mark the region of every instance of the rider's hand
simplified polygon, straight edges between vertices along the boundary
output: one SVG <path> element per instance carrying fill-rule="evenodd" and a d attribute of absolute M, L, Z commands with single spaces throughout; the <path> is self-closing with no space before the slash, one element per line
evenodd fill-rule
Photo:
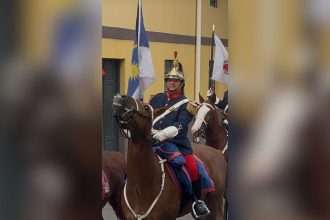
<path fill-rule="evenodd" d="M 215 104 L 218 104 L 220 100 L 217 96 L 216 99 Z"/>
<path fill-rule="evenodd" d="M 211 97 L 214 93 L 212 89 L 210 88 L 207 92 L 207 97 Z M 215 104 L 218 104 L 220 100 L 217 96 L 216 99 Z"/>
<path fill-rule="evenodd" d="M 207 97 L 208 97 L 212 96 L 214 92 L 213 91 L 211 88 L 207 91 Z"/>
<path fill-rule="evenodd" d="M 170 126 L 160 131 L 153 135 L 153 138 L 156 139 L 161 142 L 167 139 L 170 139 L 174 137 L 178 134 L 178 129 L 174 126 Z"/>

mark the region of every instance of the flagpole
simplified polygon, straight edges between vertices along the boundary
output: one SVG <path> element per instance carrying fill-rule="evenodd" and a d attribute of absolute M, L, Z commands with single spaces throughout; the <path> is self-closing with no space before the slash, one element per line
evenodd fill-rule
<path fill-rule="evenodd" d="M 213 70 L 214 60 L 213 56 L 214 52 L 213 54 L 214 42 L 214 34 L 215 26 L 213 23 L 212 31 L 213 29 L 212 34 L 211 51 L 211 59 L 209 65 L 209 86 L 208 84 L 209 88 L 211 88 L 214 92 L 215 90 L 215 84 L 214 80 L 211 79 L 212 77 Z"/>
<path fill-rule="evenodd" d="M 138 10 L 139 8 L 138 13 L 138 33 L 137 44 L 137 48 L 139 48 L 140 41 L 140 37 L 141 23 L 141 18 L 142 4 L 142 0 L 138 0 Z"/>
<path fill-rule="evenodd" d="M 142 8 L 142 0 L 138 0 L 138 30 L 137 45 L 137 55 L 139 58 L 139 52 L 140 40 L 141 24 L 141 18 L 142 12 L 141 14 Z M 140 72 L 139 65 L 141 64 L 138 64 L 138 72 Z M 138 89 L 140 90 L 141 88 L 139 87 Z M 143 101 L 142 99 L 141 101 Z"/>
<path fill-rule="evenodd" d="M 202 22 L 201 24 L 202 18 L 202 0 L 197 0 L 196 20 L 196 44 L 195 63 L 195 101 L 198 101 L 199 97 L 200 87 L 200 73 L 201 51 L 201 38 Z"/>

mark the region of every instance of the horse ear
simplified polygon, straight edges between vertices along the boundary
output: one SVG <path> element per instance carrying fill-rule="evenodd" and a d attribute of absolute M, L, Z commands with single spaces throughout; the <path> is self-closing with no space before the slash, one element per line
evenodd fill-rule
<path fill-rule="evenodd" d="M 198 103 L 193 101 L 189 101 L 186 108 L 188 111 L 189 112 L 193 115 L 196 115 L 197 113 L 197 111 Z"/>
<path fill-rule="evenodd" d="M 168 108 L 169 107 L 163 107 L 161 108 L 155 109 L 154 112 L 154 117 L 156 117 L 160 115 L 165 112 Z"/>
<path fill-rule="evenodd" d="M 211 93 L 213 94 L 209 97 L 209 99 L 211 103 L 211 104 L 215 104 L 216 100 L 216 96 L 215 93 Z"/>
<path fill-rule="evenodd" d="M 202 97 L 200 93 L 199 94 L 199 102 L 202 103 L 205 101 L 203 97 Z"/>

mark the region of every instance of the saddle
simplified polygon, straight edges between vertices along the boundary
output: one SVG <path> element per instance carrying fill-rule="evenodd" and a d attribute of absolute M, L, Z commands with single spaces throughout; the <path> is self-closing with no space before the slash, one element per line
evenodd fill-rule
<path fill-rule="evenodd" d="M 191 199 L 193 191 L 190 176 L 186 167 L 185 166 L 185 160 L 181 152 L 180 152 L 175 144 L 167 142 L 165 142 L 160 145 L 152 147 L 155 152 L 163 159 L 167 159 L 165 164 L 171 180 L 173 183 L 176 189 L 182 196 L 181 210 Z M 203 162 L 195 155 L 194 156 L 197 162 L 198 171 L 200 175 L 202 187 L 202 191 L 204 195 L 215 190 L 213 181 L 210 177 Z"/>

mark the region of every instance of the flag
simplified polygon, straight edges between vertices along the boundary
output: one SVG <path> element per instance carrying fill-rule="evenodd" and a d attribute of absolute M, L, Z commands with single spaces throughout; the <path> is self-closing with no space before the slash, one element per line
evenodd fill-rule
<path fill-rule="evenodd" d="M 136 25 L 135 36 L 131 62 L 132 68 L 128 83 L 128 90 L 127 94 L 132 97 L 138 99 L 143 99 L 144 95 L 144 91 L 155 81 L 155 75 L 152 60 L 151 54 L 147 37 L 146 33 L 142 14 L 141 1 L 139 0 L 138 8 L 137 12 Z"/>
<path fill-rule="evenodd" d="M 228 84 L 229 79 L 228 72 L 228 53 L 225 48 L 218 36 L 215 34 L 214 33 L 215 46 L 215 50 L 214 63 L 212 75 L 211 79 L 214 80 L 222 82 Z"/>

